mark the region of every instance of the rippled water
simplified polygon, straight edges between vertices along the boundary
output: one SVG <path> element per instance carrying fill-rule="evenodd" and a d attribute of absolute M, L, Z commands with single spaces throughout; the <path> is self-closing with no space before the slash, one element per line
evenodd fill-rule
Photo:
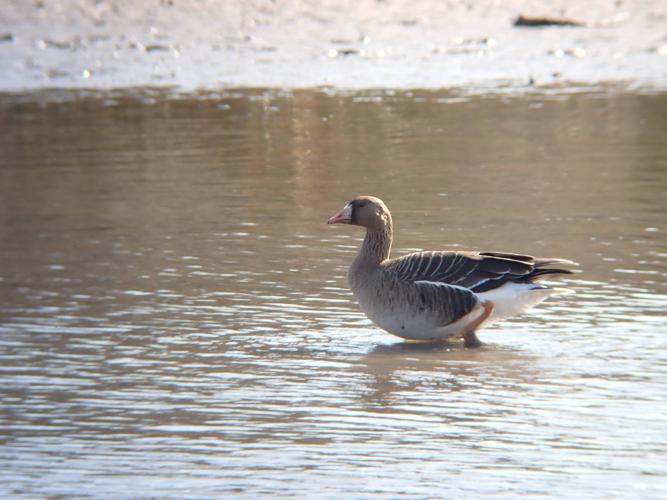
<path fill-rule="evenodd" d="M 246 91 L 219 95 L 171 96 L 142 92 L 134 96 L 5 96 L 0 99 L 0 347 L 1 388 L 0 485 L 1 496 L 134 498 L 281 497 L 497 497 L 665 498 L 667 489 L 667 184 L 667 95 L 624 95 L 602 90 L 570 95 L 460 97 L 436 92 L 343 94 Z M 480 331 L 485 348 L 471 351 L 456 344 L 437 348 L 405 344 L 372 326 L 357 310 L 345 284 L 345 273 L 362 235 L 358 228 L 325 226 L 326 218 L 357 193 L 379 195 L 391 206 L 396 227 L 395 256 L 416 249 L 460 248 L 514 251 L 579 260 L 583 272 L 564 282 L 578 293 L 553 299 L 531 313 Z"/>

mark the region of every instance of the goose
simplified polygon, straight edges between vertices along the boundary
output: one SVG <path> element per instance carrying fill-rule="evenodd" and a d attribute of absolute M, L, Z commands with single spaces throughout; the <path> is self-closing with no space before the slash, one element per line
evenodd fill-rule
<path fill-rule="evenodd" d="M 373 323 L 390 333 L 406 340 L 436 342 L 462 337 L 465 347 L 478 347 L 482 345 L 475 332 L 482 326 L 520 313 L 564 289 L 555 288 L 539 283 L 543 278 L 573 273 L 562 266 L 577 265 L 570 260 L 551 258 L 538 258 L 528 255 L 498 252 L 444 251 L 421 251 L 393 259 L 389 259 L 393 236 L 392 216 L 383 201 L 373 196 L 358 196 L 347 203 L 344 208 L 328 219 L 328 224 L 348 224 L 365 227 L 366 233 L 359 251 L 347 273 L 349 285 L 361 309 Z"/>

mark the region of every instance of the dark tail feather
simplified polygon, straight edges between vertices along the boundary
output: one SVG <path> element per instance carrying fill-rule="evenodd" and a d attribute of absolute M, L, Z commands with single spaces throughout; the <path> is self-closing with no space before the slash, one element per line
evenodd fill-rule
<path fill-rule="evenodd" d="M 565 269 L 553 268 L 538 268 L 533 271 L 524 277 L 526 282 L 530 283 L 542 280 L 548 275 L 569 274 L 574 274 L 574 272 L 570 270 Z"/>
<path fill-rule="evenodd" d="M 553 258 L 539 258 L 534 260 L 535 268 L 542 268 L 551 265 L 559 265 L 574 266 L 578 266 L 579 264 L 573 261 L 565 259 Z"/>
<path fill-rule="evenodd" d="M 498 258 L 518 261 L 530 263 L 535 260 L 533 256 L 528 255 L 518 254 L 503 252 L 480 252 L 480 255 L 494 257 Z"/>

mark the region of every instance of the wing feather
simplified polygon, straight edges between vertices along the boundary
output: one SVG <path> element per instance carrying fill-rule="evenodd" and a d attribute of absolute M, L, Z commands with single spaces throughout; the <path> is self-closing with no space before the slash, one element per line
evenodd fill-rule
<path fill-rule="evenodd" d="M 523 283 L 531 283 L 550 275 L 561 274 L 572 274 L 570 270 L 559 267 L 563 265 L 573 265 L 573 262 L 560 259 L 537 259 L 529 255 L 498 252 L 464 252 L 444 251 L 442 252 L 418 252 L 401 257 L 387 263 L 388 270 L 395 273 L 399 280 L 410 282 L 428 282 L 432 284 L 441 284 L 454 285 L 478 292 L 488 291 L 499 287 L 508 282 Z"/>
<path fill-rule="evenodd" d="M 418 306 L 419 310 L 428 309 L 436 315 L 439 326 L 445 326 L 457 321 L 472 311 L 479 301 L 475 294 L 469 289 L 455 285 L 447 284 L 439 282 L 423 281 L 416 281 L 412 284 L 417 287 L 417 294 L 414 294 L 419 302 Z"/>

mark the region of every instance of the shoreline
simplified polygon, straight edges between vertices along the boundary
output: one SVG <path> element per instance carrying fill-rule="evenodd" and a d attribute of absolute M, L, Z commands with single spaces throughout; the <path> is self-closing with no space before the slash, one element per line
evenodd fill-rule
<path fill-rule="evenodd" d="M 102 88 L 86 87 L 76 88 L 58 87 L 17 90 L 0 90 L 0 103 L 48 103 L 65 102 L 83 99 L 102 99 L 112 106 L 122 100 L 134 100 L 146 103 L 154 103 L 160 100 L 230 100 L 242 98 L 257 99 L 270 99 L 304 93 L 343 96 L 356 96 L 359 102 L 381 102 L 408 95 L 423 100 L 431 100 L 435 103 L 458 102 L 480 97 L 513 99 L 524 98 L 540 100 L 561 99 L 572 95 L 609 96 L 625 94 L 645 95 L 650 94 L 661 94 L 667 92 L 667 88 L 648 86 L 640 86 L 633 82 L 601 82 L 597 84 L 580 84 L 549 86 L 507 86 L 420 88 L 345 88 L 321 86 L 313 87 L 228 87 L 184 89 L 174 86 L 141 86 Z"/>
<path fill-rule="evenodd" d="M 230 5 L 212 0 L 157 1 L 139 6 L 129 0 L 61 0 L 50 2 L 11 0 L 0 5 L 0 56 L 8 69 L 0 75 L 0 93 L 19 94 L 52 89 L 125 91 L 140 87 L 156 87 L 191 93 L 247 88 L 300 89 L 331 88 L 345 92 L 378 89 L 454 89 L 475 93 L 500 91 L 521 92 L 526 89 L 573 88 L 598 85 L 622 87 L 630 91 L 663 91 L 667 89 L 667 5 L 657 0 L 595 1 L 577 7 L 564 0 L 550 2 L 509 0 L 500 6 L 491 0 L 401 1 L 314 2 L 293 0 L 278 2 L 259 0 Z M 521 16 L 573 23 L 569 26 L 536 26 L 516 25 Z"/>

